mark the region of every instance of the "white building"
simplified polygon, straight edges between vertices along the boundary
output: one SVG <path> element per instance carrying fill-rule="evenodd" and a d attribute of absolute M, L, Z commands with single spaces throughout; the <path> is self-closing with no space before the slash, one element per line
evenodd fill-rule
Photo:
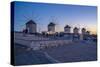
<path fill-rule="evenodd" d="M 84 36 L 86 33 L 86 29 L 84 28 L 83 29 L 82 27 L 81 32 Z"/>
<path fill-rule="evenodd" d="M 76 26 L 73 30 L 74 35 L 75 34 L 78 34 L 79 32 L 79 30 Z"/>
<path fill-rule="evenodd" d="M 28 33 L 36 33 L 37 31 L 37 24 L 32 20 L 28 21 L 26 24 L 26 28 L 28 31 Z"/>
<path fill-rule="evenodd" d="M 51 21 L 48 25 L 48 32 L 51 34 L 55 32 L 55 24 L 52 22 Z"/>
<path fill-rule="evenodd" d="M 90 35 L 90 31 L 86 31 L 86 35 Z"/>
<path fill-rule="evenodd" d="M 70 33 L 70 28 L 72 28 L 68 25 L 67 24 L 64 28 L 64 32 L 66 33 Z"/>

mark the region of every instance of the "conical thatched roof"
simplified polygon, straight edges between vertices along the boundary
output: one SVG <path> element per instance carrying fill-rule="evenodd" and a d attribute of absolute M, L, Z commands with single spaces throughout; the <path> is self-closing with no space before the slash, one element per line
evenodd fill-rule
<path fill-rule="evenodd" d="M 87 30 L 84 28 L 82 28 L 82 30 Z"/>
<path fill-rule="evenodd" d="M 34 22 L 36 21 L 30 20 L 25 24 L 37 24 Z"/>
<path fill-rule="evenodd" d="M 65 28 L 72 28 L 68 25 L 66 25 Z"/>
<path fill-rule="evenodd" d="M 55 26 L 55 23 L 51 22 L 47 25 L 50 26 Z"/>
<path fill-rule="evenodd" d="M 76 28 L 75 26 L 74 30 L 78 30 L 77 26 Z"/>

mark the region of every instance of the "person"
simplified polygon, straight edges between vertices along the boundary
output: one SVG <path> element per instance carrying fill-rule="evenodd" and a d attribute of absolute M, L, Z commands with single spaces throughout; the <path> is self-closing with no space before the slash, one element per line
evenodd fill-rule
<path fill-rule="evenodd" d="M 27 36 L 26 35 L 28 32 L 27 28 L 26 30 L 25 28 L 23 31 L 23 36 Z"/>
<path fill-rule="evenodd" d="M 25 31 L 26 35 L 28 32 L 28 30 L 26 28 Z"/>

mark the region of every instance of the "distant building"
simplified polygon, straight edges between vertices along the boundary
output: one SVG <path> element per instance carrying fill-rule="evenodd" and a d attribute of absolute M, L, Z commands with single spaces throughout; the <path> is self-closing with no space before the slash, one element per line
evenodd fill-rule
<path fill-rule="evenodd" d="M 36 33 L 37 31 L 37 24 L 32 20 L 28 21 L 26 24 L 26 28 L 28 31 L 28 33 Z"/>
<path fill-rule="evenodd" d="M 90 35 L 90 31 L 86 31 L 86 35 Z"/>
<path fill-rule="evenodd" d="M 48 32 L 53 33 L 55 32 L 55 24 L 52 22 L 51 21 L 48 25 Z"/>
<path fill-rule="evenodd" d="M 79 32 L 79 30 L 76 26 L 73 30 L 74 35 L 75 34 L 78 34 Z"/>
<path fill-rule="evenodd" d="M 64 32 L 66 33 L 70 33 L 70 28 L 72 28 L 68 25 L 67 24 L 64 28 Z"/>
<path fill-rule="evenodd" d="M 86 41 L 91 40 L 91 38 L 90 31 L 86 31 L 85 40 L 88 40 Z"/>

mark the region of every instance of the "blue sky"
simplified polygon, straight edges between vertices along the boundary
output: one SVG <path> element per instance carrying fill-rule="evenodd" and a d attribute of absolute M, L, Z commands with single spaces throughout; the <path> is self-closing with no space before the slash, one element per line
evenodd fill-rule
<path fill-rule="evenodd" d="M 72 5 L 66 5 L 68 4 L 64 5 L 60 4 L 61 5 L 57 4 L 49 4 L 43 3 L 45 4 L 41 3 L 21 2 L 15 2 L 15 15 L 14 13 L 15 17 L 13 18 L 15 18 L 14 22 L 15 22 L 14 26 L 14 30 L 16 31 L 20 31 L 24 29 L 25 27 L 25 23 L 30 20 L 32 19 L 33 20 L 37 23 L 38 28 L 36 29 L 39 31 L 47 31 L 47 26 L 52 20 L 55 24 L 56 22 L 56 29 L 57 31 L 61 31 L 65 30 L 63 29 L 66 24 L 70 25 L 72 28 L 72 29 L 76 26 L 81 29 L 82 27 L 86 27 L 89 30 L 93 32 L 91 33 L 95 33 L 97 29 L 96 30 L 97 24 L 97 7 L 95 6 L 88 6 Z"/>

